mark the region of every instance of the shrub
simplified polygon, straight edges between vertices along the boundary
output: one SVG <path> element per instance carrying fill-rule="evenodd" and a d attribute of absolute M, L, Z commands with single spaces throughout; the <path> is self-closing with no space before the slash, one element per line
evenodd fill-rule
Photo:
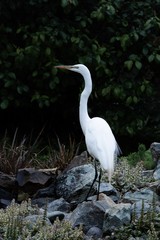
<path fill-rule="evenodd" d="M 17 204 L 13 201 L 10 206 L 5 209 L 6 210 L 0 209 L 0 231 L 5 240 L 16 240 L 21 239 L 25 240 L 29 239 L 38 240 L 64 240 L 62 239 L 71 240 L 82 240 L 83 238 L 83 233 L 81 229 L 82 228 L 77 228 L 73 229 L 70 223 L 66 221 L 62 221 L 56 220 L 53 225 L 49 225 L 46 221 L 46 216 L 44 215 L 45 216 L 40 215 L 39 209 L 31 205 L 31 201 L 25 202 L 20 203 L 22 204 Z M 33 214 L 37 214 L 37 219 L 35 222 L 31 224 L 30 221 L 25 219 L 26 216 L 33 215 Z M 45 211 L 44 214 L 46 214 Z"/>
<path fill-rule="evenodd" d="M 58 111 L 64 110 L 61 116 L 67 121 L 68 115 L 72 123 L 73 113 L 72 109 L 77 108 L 76 102 L 79 89 L 77 86 L 77 81 L 63 81 L 63 77 L 52 67 L 60 63 L 69 64 L 78 62 L 86 64 L 90 69 L 95 80 L 94 89 L 95 94 L 92 98 L 93 111 L 106 118 L 116 133 L 122 136 L 137 136 L 142 139 L 148 140 L 150 138 L 154 138 L 158 139 L 160 135 L 159 126 L 160 115 L 157 106 L 159 103 L 159 66 L 160 62 L 159 37 L 159 28 L 160 24 L 159 13 L 159 0 L 135 1 L 124 0 L 96 1 L 81 1 L 77 0 L 71 1 L 66 0 L 60 1 L 40 0 L 20 1 L 11 1 L 2 0 L 0 8 L 1 12 L 0 20 L 1 24 L 0 31 L 1 35 L 0 44 L 1 42 L 0 77 L 1 82 L 0 95 L 0 108 L 3 110 L 10 107 L 15 108 L 26 107 L 37 106 L 46 108 L 50 106 Z M 67 106 L 68 96 L 72 94 L 72 108 Z M 71 74 L 66 78 L 72 78 Z"/>
<path fill-rule="evenodd" d="M 152 158 L 152 156 L 149 148 L 148 150 L 147 150 L 144 144 L 140 144 L 138 148 L 138 151 L 136 152 L 134 152 L 128 155 L 127 158 L 128 162 L 133 166 L 135 166 L 138 162 L 142 162 L 145 169 L 153 169 L 155 167 L 155 163 Z"/>

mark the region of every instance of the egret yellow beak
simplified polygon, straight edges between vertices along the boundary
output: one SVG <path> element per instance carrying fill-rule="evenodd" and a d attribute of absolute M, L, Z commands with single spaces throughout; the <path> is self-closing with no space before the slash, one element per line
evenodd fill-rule
<path fill-rule="evenodd" d="M 72 68 L 72 66 L 66 65 L 62 65 L 58 66 L 54 66 L 54 68 L 67 69 L 68 70 Z"/>

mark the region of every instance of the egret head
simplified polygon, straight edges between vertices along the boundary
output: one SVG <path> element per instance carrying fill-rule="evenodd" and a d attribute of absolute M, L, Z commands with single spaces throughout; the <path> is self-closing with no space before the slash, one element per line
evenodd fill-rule
<path fill-rule="evenodd" d="M 81 64 L 77 64 L 75 65 L 65 65 L 55 66 L 55 68 L 65 69 L 80 73 L 81 74 L 83 75 L 85 72 L 88 72 L 88 69 L 85 65 Z"/>

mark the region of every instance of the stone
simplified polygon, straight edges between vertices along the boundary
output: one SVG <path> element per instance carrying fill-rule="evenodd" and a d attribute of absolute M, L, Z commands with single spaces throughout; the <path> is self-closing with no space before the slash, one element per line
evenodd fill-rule
<path fill-rule="evenodd" d="M 73 227 L 77 227 L 81 225 L 83 226 L 84 233 L 88 232 L 90 228 L 95 227 L 102 229 L 105 210 L 101 204 L 97 204 L 97 201 L 92 201 L 90 202 L 84 202 L 80 204 L 78 204 L 77 208 L 71 213 L 68 219 L 71 223 Z"/>
<path fill-rule="evenodd" d="M 6 190 L 2 188 L 0 188 L 0 199 L 5 199 L 9 200 L 13 199 L 13 195 L 9 192 Z"/>
<path fill-rule="evenodd" d="M 0 208 L 5 208 L 9 206 L 11 204 L 12 200 L 0 199 Z"/>
<path fill-rule="evenodd" d="M 34 215 L 29 215 L 24 218 L 25 222 L 26 220 L 26 226 L 27 224 L 29 228 L 32 229 L 33 229 L 35 225 L 36 225 L 39 220 L 43 221 L 44 217 L 45 216 L 41 215 L 33 214 Z M 49 218 L 46 218 L 45 220 L 48 225 L 51 225 L 51 221 L 50 223 Z"/>
<path fill-rule="evenodd" d="M 106 233 L 114 231 L 115 228 L 118 228 L 124 225 L 126 225 L 130 223 L 131 219 L 131 204 L 127 203 L 119 203 L 121 204 L 117 204 L 113 207 L 106 210 L 105 217 L 103 223 L 103 233 Z"/>
<path fill-rule="evenodd" d="M 46 207 L 49 203 L 55 200 L 54 198 L 42 197 L 43 198 L 39 198 L 33 199 L 31 200 L 32 204 L 33 205 L 37 205 L 40 209 L 42 207 Z"/>
<path fill-rule="evenodd" d="M 150 148 L 153 160 L 156 162 L 158 162 L 159 159 L 160 161 L 160 143 L 156 142 L 153 142 L 150 146 Z"/>
<path fill-rule="evenodd" d="M 47 217 L 52 224 L 53 224 L 56 219 L 58 218 L 59 220 L 63 220 L 65 217 L 65 213 L 60 211 L 52 211 L 54 212 L 47 213 Z"/>
<path fill-rule="evenodd" d="M 48 186 L 49 187 L 42 188 L 37 190 L 33 197 L 35 198 L 33 199 L 37 198 L 41 198 L 48 197 L 46 198 L 56 197 L 55 188 L 55 181 Z"/>
<path fill-rule="evenodd" d="M 151 204 L 148 203 L 148 202 L 141 200 L 137 201 L 132 205 L 132 215 L 135 215 L 136 218 L 139 219 L 141 215 L 142 211 L 142 207 L 143 208 L 143 212 L 146 213 L 151 209 Z"/>
<path fill-rule="evenodd" d="M 41 188 L 47 187 L 50 183 L 51 185 L 51 181 L 55 181 L 55 170 L 53 173 L 50 171 L 41 170 L 37 170 L 33 168 L 26 168 L 22 169 L 19 169 L 16 178 L 16 180 L 20 189 L 23 188 L 23 191 L 28 193 L 32 195 L 32 194 L 36 193 L 37 190 Z"/>
<path fill-rule="evenodd" d="M 58 199 L 57 199 L 51 202 L 47 205 L 47 212 L 58 211 L 66 212 L 66 213 L 70 212 L 71 208 L 70 204 L 64 199 L 62 198 Z"/>
<path fill-rule="evenodd" d="M 159 197 L 160 195 L 160 185 L 159 183 L 156 189 L 156 192 Z"/>
<path fill-rule="evenodd" d="M 153 178 L 156 180 L 160 180 L 160 160 L 159 160 L 153 174 Z"/>
<path fill-rule="evenodd" d="M 86 236 L 88 237 L 92 237 L 87 239 L 93 239 L 98 240 L 96 239 L 102 238 L 103 234 L 102 229 L 101 229 L 97 227 L 92 227 L 87 231 Z"/>
<path fill-rule="evenodd" d="M 102 182 L 101 184 L 100 182 L 100 193 L 103 193 L 110 197 L 114 202 L 118 202 L 120 198 L 120 196 L 117 190 L 109 183 Z"/>
<path fill-rule="evenodd" d="M 134 192 L 130 191 L 125 193 L 123 197 L 123 201 L 126 202 L 134 203 L 136 201 L 143 200 L 148 202 L 152 202 L 153 200 L 153 198 L 158 199 L 158 197 L 156 193 L 150 189 L 148 188 L 144 188 L 142 189 L 141 189 L 137 191 Z"/>
<path fill-rule="evenodd" d="M 79 155 L 74 157 L 72 161 L 70 162 L 66 168 L 63 173 L 75 167 L 76 167 L 87 164 L 88 160 L 87 152 L 85 151 L 83 152 Z"/>
<path fill-rule="evenodd" d="M 5 173 L 1 172 L 0 173 L 0 187 L 4 188 L 2 189 L 7 189 L 7 191 L 11 191 L 12 192 L 15 188 L 16 184 L 16 180 L 15 177 Z"/>
<path fill-rule="evenodd" d="M 92 196 L 87 199 L 90 201 L 95 201 L 95 204 L 97 205 L 99 204 L 102 208 L 103 206 L 104 211 L 110 207 L 112 207 L 116 205 L 116 203 L 112 200 L 113 199 L 109 197 L 103 193 L 100 193 L 98 199 L 98 201 L 96 201 L 97 199 L 97 195 Z"/>
<path fill-rule="evenodd" d="M 10 204 L 13 199 L 13 194 L 12 194 L 6 190 L 5 190 L 2 188 L 0 188 L 0 208 L 5 208 Z"/>
<path fill-rule="evenodd" d="M 56 193 L 58 197 L 62 197 L 69 202 L 80 202 L 84 201 L 92 183 L 94 179 L 95 175 L 95 170 L 92 164 L 85 164 L 87 165 L 83 165 L 76 167 L 75 167 L 62 174 L 58 176 L 56 184 Z M 96 193 L 95 183 L 94 185 L 91 192 L 92 195 L 95 191 Z"/>

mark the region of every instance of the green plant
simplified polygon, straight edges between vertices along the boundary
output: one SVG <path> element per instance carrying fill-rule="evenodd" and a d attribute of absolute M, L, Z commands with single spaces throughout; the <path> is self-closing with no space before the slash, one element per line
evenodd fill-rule
<path fill-rule="evenodd" d="M 72 228 L 71 224 L 69 222 L 56 220 L 55 221 L 53 225 L 48 224 L 46 217 L 46 212 L 45 210 L 43 215 L 40 215 L 39 209 L 36 207 L 31 205 L 31 201 L 29 200 L 27 201 L 20 203 L 22 204 L 17 204 L 13 201 L 10 206 L 5 209 L 0 209 L 0 231 L 5 240 L 20 240 L 18 239 L 27 240 L 29 239 L 34 240 L 64 240 L 62 239 L 71 240 L 75 240 L 73 239 L 82 240 L 83 238 L 83 233 L 81 228 Z M 30 220 L 26 220 L 26 217 L 34 214 L 38 215 L 37 216 L 37 220 L 31 224 Z"/>
<path fill-rule="evenodd" d="M 144 174 L 143 175 L 144 167 L 143 162 L 139 162 L 134 166 L 130 165 L 128 162 L 128 157 L 122 157 L 120 160 L 119 164 L 117 164 L 114 175 L 113 176 L 113 182 L 119 190 L 123 192 L 127 192 L 129 190 L 133 190 L 138 188 L 136 187 L 141 187 L 145 186 L 148 182 L 152 181 L 152 178 L 146 178 Z"/>
<path fill-rule="evenodd" d="M 103 0 L 97 1 L 83 1 L 75 0 L 70 1 L 64 0 L 59 2 L 46 0 L 32 0 L 24 2 L 20 0 L 14 1 L 1 0 L 0 31 L 1 35 L 0 44 L 1 51 L 0 68 L 0 108 L 4 110 L 10 107 L 15 108 L 40 108 L 47 108 L 50 106 L 58 113 L 63 109 L 61 115 L 65 122 L 69 118 L 73 123 L 73 110 L 77 107 L 76 103 L 78 92 L 74 91 L 78 81 L 64 81 L 63 76 L 52 67 L 60 63 L 68 64 L 81 62 L 89 67 L 94 78 L 94 94 L 91 99 L 94 112 L 106 118 L 111 125 L 115 132 L 121 136 L 131 137 L 136 136 L 147 141 L 150 137 L 158 139 L 160 135 L 160 115 L 156 106 L 159 102 L 159 74 L 160 52 L 159 44 L 160 40 L 159 35 L 160 22 L 159 13 L 159 0 L 133 1 L 112 0 L 108 1 Z M 68 107 L 69 98 L 70 94 L 72 97 L 72 107 Z M 69 74 L 67 78 L 73 78 Z"/>
<path fill-rule="evenodd" d="M 155 167 L 155 163 L 152 158 L 152 156 L 149 148 L 148 150 L 147 150 L 144 144 L 139 144 L 138 149 L 138 151 L 133 153 L 129 154 L 127 157 L 128 162 L 133 166 L 135 166 L 138 162 L 142 162 L 145 169 L 153 169 Z"/>
<path fill-rule="evenodd" d="M 155 210 L 156 205 L 155 200 L 153 197 L 153 201 L 150 207 L 150 209 L 146 212 L 148 213 L 144 213 L 144 201 L 142 201 L 142 205 L 140 217 L 138 218 L 136 217 L 136 213 L 134 212 L 136 208 L 136 206 L 132 214 L 132 220 L 130 224 L 126 226 L 124 226 L 120 228 L 115 230 L 114 237 L 113 239 L 118 240 L 128 239 L 132 237 L 135 238 L 141 238 L 141 237 L 148 240 L 155 239 L 159 239 L 160 235 L 159 226 L 160 217 L 160 213 Z"/>
<path fill-rule="evenodd" d="M 148 233 L 148 240 L 158 240 L 159 238 L 158 234 L 159 236 L 159 234 L 156 230 L 153 223 L 151 221 L 151 225 L 150 228 L 147 233 Z"/>

